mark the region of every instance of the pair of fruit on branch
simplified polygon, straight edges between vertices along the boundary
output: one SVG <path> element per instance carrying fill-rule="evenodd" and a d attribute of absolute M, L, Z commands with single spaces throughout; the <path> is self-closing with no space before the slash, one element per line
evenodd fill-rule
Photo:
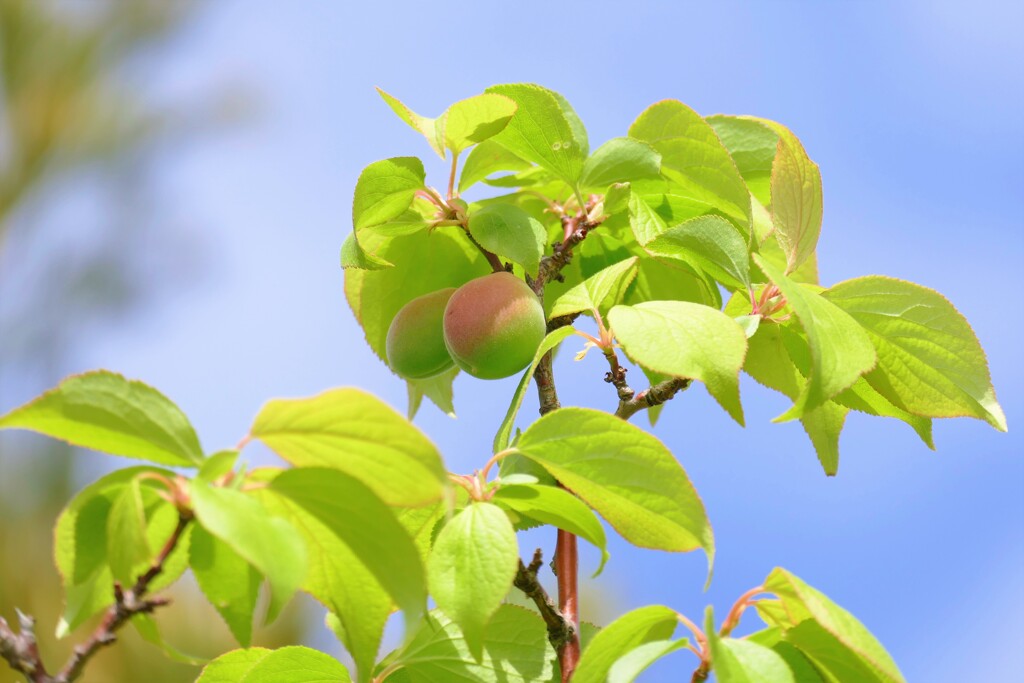
<path fill-rule="evenodd" d="M 546 332 L 545 314 L 536 294 L 524 281 L 507 272 L 496 272 L 470 281 L 457 289 L 447 288 L 413 299 L 396 314 L 388 330 L 386 348 L 388 363 L 395 372 L 405 379 L 422 379 L 438 375 L 455 365 L 472 376 L 482 379 L 500 379 L 517 373 L 529 365 Z"/>

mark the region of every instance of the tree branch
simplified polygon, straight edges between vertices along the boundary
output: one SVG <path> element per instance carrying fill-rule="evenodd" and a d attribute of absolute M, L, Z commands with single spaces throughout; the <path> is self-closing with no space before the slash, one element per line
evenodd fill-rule
<path fill-rule="evenodd" d="M 565 619 L 538 580 L 537 574 L 543 564 L 542 557 L 542 551 L 538 548 L 535 552 L 529 567 L 520 560 L 517 574 L 514 580 L 514 586 L 523 592 L 526 596 L 532 600 L 538 609 L 547 627 L 549 641 L 556 651 L 560 651 L 572 640 L 574 633 L 574 626 Z"/>
<path fill-rule="evenodd" d="M 38 651 L 34 633 L 34 619 L 19 612 L 20 634 L 14 634 L 4 619 L 0 617 L 0 654 L 14 670 L 23 673 L 30 683 L 71 683 L 79 678 L 89 660 L 102 648 L 116 642 L 116 632 L 137 614 L 150 613 L 159 607 L 170 603 L 166 598 L 149 599 L 145 597 L 153 580 L 160 575 L 168 558 L 177 546 L 192 517 L 187 511 L 181 511 L 176 527 L 149 569 L 138 577 L 134 585 L 126 592 L 118 582 L 114 584 L 115 603 L 107 610 L 99 624 L 88 639 L 75 647 L 60 673 L 51 676 L 47 673 Z"/>
<path fill-rule="evenodd" d="M 692 379 L 676 378 L 670 378 L 654 385 L 627 400 L 620 399 L 615 415 L 623 419 L 628 420 L 636 413 L 642 410 L 662 404 L 670 400 L 678 393 L 687 389 L 692 383 Z"/>

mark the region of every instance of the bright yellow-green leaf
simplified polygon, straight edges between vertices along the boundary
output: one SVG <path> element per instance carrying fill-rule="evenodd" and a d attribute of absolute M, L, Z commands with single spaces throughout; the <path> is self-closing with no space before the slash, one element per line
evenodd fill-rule
<path fill-rule="evenodd" d="M 529 273 L 535 276 L 547 242 L 547 234 L 543 225 L 525 211 L 511 204 L 494 203 L 470 214 L 468 226 L 470 233 L 484 248 L 521 266 Z"/>
<path fill-rule="evenodd" d="M 250 670 L 260 661 L 273 651 L 259 647 L 254 648 L 234 650 L 224 654 L 207 664 L 195 683 L 239 683 Z"/>
<path fill-rule="evenodd" d="M 445 159 L 444 129 L 445 123 L 443 116 L 438 119 L 433 119 L 419 115 L 399 100 L 378 87 L 377 91 L 388 105 L 404 122 L 424 136 L 431 147 L 441 159 Z"/>
<path fill-rule="evenodd" d="M 251 565 L 228 545 L 211 534 L 200 526 L 193 531 L 190 552 L 190 566 L 201 590 L 223 619 L 238 642 L 245 648 L 250 644 L 252 635 L 252 623 L 262 577 Z"/>
<path fill-rule="evenodd" d="M 680 259 L 690 264 L 695 268 L 703 270 L 730 289 L 745 289 L 751 286 L 747 245 L 728 221 L 718 216 L 710 215 L 695 218 L 666 230 L 645 246 L 651 254 Z"/>
<path fill-rule="evenodd" d="M 667 607 L 661 606 L 647 606 L 632 611 L 620 617 L 602 629 L 596 634 L 583 652 L 573 678 L 574 683 L 607 683 L 609 674 L 616 662 L 637 648 L 647 643 L 666 640 L 671 637 L 678 624 L 676 613 Z"/>
<path fill-rule="evenodd" d="M 579 312 L 588 312 L 593 310 L 604 311 L 619 302 L 624 297 L 626 289 L 636 275 L 637 257 L 631 257 L 606 267 L 568 290 L 556 299 L 549 314 L 552 318 Z"/>
<path fill-rule="evenodd" d="M 585 162 L 579 184 L 581 188 L 594 191 L 602 190 L 609 185 L 644 178 L 658 177 L 660 170 L 661 155 L 653 146 L 633 138 L 622 137 L 611 139 L 592 153 Z"/>
<path fill-rule="evenodd" d="M 906 281 L 878 276 L 868 276 L 840 283 L 822 294 L 825 298 L 849 314 L 866 329 L 878 353 L 878 366 L 864 377 L 871 386 L 896 406 L 913 414 L 929 417 L 971 416 L 982 419 L 1001 431 L 1007 430 L 1005 415 L 996 398 L 984 352 L 968 322 L 942 295 L 930 289 Z"/>
<path fill-rule="evenodd" d="M 522 159 L 492 140 L 487 140 L 475 146 L 462 164 L 462 169 L 459 181 L 459 191 L 464 192 L 470 187 L 498 171 L 522 171 L 531 168 L 531 163 Z"/>
<path fill-rule="evenodd" d="M 288 462 L 300 467 L 329 467 L 342 471 L 366 484 L 388 504 L 416 506 L 440 499 L 446 486 L 447 474 L 436 447 L 404 417 L 372 395 L 355 388 L 341 388 L 326 391 L 313 397 L 297 399 L 273 399 L 265 404 L 256 418 L 250 432 Z"/>
<path fill-rule="evenodd" d="M 82 447 L 115 455 L 142 459 L 168 466 L 193 467 L 202 462 L 203 452 L 194 430 L 187 418 L 177 406 L 157 390 L 139 381 L 129 380 L 118 374 L 102 370 L 67 377 L 61 384 L 30 402 L 0 417 L 0 429 L 26 429 Z"/>
<path fill-rule="evenodd" d="M 396 157 L 375 162 L 366 167 L 359 176 L 354 193 L 352 215 L 353 227 L 357 233 L 363 229 L 385 223 L 400 216 L 408 210 L 414 198 L 416 191 L 424 188 L 425 174 L 422 162 L 417 157 Z"/>
<path fill-rule="evenodd" d="M 268 653 L 255 662 L 242 678 L 238 679 L 238 683 L 352 683 L 348 672 L 342 664 L 325 653 L 302 646 L 290 646 L 278 649 Z"/>
<path fill-rule="evenodd" d="M 503 130 L 516 112 L 517 104 L 509 98 L 501 95 L 485 93 L 457 102 L 449 107 L 445 114 L 444 136 L 447 147 L 456 155 L 467 148 L 490 138 Z"/>
<path fill-rule="evenodd" d="M 743 424 L 743 414 L 739 396 L 738 374 L 743 362 L 747 345 L 745 333 L 736 321 L 719 311 L 704 305 L 675 301 L 652 301 L 630 306 L 615 306 L 608 317 L 616 338 L 629 358 L 638 364 L 669 376 L 692 378 L 704 382 L 711 394 L 738 423 Z"/>

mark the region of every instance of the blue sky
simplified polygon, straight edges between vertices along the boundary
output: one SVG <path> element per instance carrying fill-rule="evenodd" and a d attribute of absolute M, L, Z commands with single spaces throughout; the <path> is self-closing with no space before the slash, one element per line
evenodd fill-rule
<path fill-rule="evenodd" d="M 349 227 L 351 191 L 361 167 L 383 157 L 417 154 L 440 184 L 444 172 L 423 141 L 389 112 L 372 88 L 378 84 L 429 116 L 495 82 L 535 81 L 565 94 L 586 123 L 593 146 L 624 131 L 639 112 L 657 99 L 678 98 L 702 113 L 746 113 L 780 120 L 797 133 L 822 170 L 826 207 L 819 257 L 824 285 L 871 272 L 901 277 L 942 291 L 968 317 L 986 349 L 1011 432 L 1001 435 L 979 422 L 961 420 L 936 423 L 937 454 L 929 451 L 900 423 L 851 415 L 843 440 L 839 477 L 826 479 L 799 425 L 769 423 L 788 403 L 746 379 L 742 387 L 748 426 L 741 430 L 697 387 L 669 404 L 655 433 L 677 454 L 707 505 L 719 546 L 714 584 L 703 594 L 704 558 L 636 550 L 616 540 L 607 572 L 585 592 L 584 614 L 602 620 L 636 606 L 663 602 L 697 619 L 710 602 L 721 612 L 776 565 L 790 569 L 850 609 L 881 638 L 911 681 L 1002 680 L 1024 668 L 1024 511 L 1021 421 L 1024 402 L 1019 279 L 1024 256 L 1024 49 L 1020 40 L 1024 11 L 1019 3 L 608 3 L 285 3 L 231 1 L 216 3 L 169 47 L 171 57 L 138 85 L 159 101 L 196 100 L 214 83 L 243 82 L 259 105 L 259 113 L 239 129 L 166 156 L 161 173 L 168 224 L 198 235 L 206 250 L 206 274 L 153 309 L 112 330 L 91 333 L 74 369 L 108 367 L 151 382 L 183 405 L 210 451 L 236 442 L 265 398 L 307 395 L 339 384 L 366 387 L 403 409 L 406 388 L 373 357 L 344 301 L 337 251 Z M 468 471 L 486 461 L 491 438 L 517 380 L 484 382 L 461 377 L 456 386 L 457 421 L 427 406 L 416 421 L 440 447 L 453 471 Z M 609 408 L 612 398 L 597 357 L 576 364 L 564 353 L 556 368 L 563 404 Z M 683 652 L 651 671 L 644 681 L 678 680 L 672 671 L 691 671 L 693 656 Z M 552 545 L 553 539 L 535 535 L 523 543 Z M 536 414 L 532 395 L 521 415 Z"/>

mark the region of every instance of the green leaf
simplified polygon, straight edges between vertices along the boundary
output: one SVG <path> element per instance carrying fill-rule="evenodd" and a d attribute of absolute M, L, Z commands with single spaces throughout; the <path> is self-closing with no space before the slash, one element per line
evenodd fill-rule
<path fill-rule="evenodd" d="M 416 620 L 422 612 L 426 598 L 423 570 L 417 548 L 394 514 L 371 489 L 357 479 L 339 471 L 321 468 L 304 467 L 283 472 L 271 483 L 271 490 L 288 498 L 313 516 L 337 536 L 368 569 L 405 613 L 408 620 Z"/>
<path fill-rule="evenodd" d="M 163 638 L 156 621 L 151 614 L 141 613 L 133 616 L 131 620 L 132 624 L 143 639 L 159 648 L 165 656 L 173 661 L 193 666 L 204 666 L 210 659 L 186 654 L 169 643 Z"/>
<path fill-rule="evenodd" d="M 795 683 L 829 683 L 826 679 L 804 654 L 794 646 L 784 641 L 779 641 L 770 646 L 785 661 L 793 676 Z"/>
<path fill-rule="evenodd" d="M 856 320 L 829 301 L 786 277 L 781 271 L 755 255 L 755 262 L 769 276 L 785 297 L 804 330 L 810 351 L 811 365 L 808 381 L 790 409 L 774 420 L 779 422 L 797 418 L 820 406 L 840 392 L 850 387 L 861 375 L 874 367 L 876 360 L 875 350 L 868 335 Z"/>
<path fill-rule="evenodd" d="M 983 419 L 1000 431 L 1007 431 L 1006 417 L 996 398 L 984 352 L 968 322 L 941 294 L 919 285 L 887 277 L 869 276 L 843 282 L 823 292 L 825 298 L 849 314 L 866 330 L 878 354 L 878 367 L 865 375 L 867 382 L 894 405 L 912 414 L 930 417 L 970 416 Z"/>
<path fill-rule="evenodd" d="M 302 646 L 289 646 L 272 651 L 256 661 L 243 678 L 237 679 L 238 683 L 352 683 L 348 672 L 342 664 L 325 653 Z"/>
<path fill-rule="evenodd" d="M 444 118 L 434 119 L 422 116 L 414 112 L 399 100 L 378 87 L 377 91 L 392 110 L 406 123 L 415 130 L 424 135 L 431 147 L 441 159 L 445 159 L 444 128 Z"/>
<path fill-rule="evenodd" d="M 647 143 L 628 137 L 612 138 L 593 152 L 585 162 L 579 182 L 580 188 L 601 189 L 611 184 L 645 178 L 658 177 L 660 172 L 661 156 L 659 152 Z"/>
<path fill-rule="evenodd" d="M 463 164 L 459 182 L 459 192 L 464 192 L 470 187 L 496 172 L 503 171 L 523 171 L 531 168 L 531 164 L 517 156 L 493 140 L 487 140 L 475 146 L 467 157 Z"/>
<path fill-rule="evenodd" d="M 193 531 L 190 553 L 190 566 L 203 593 L 225 621 L 236 640 L 245 648 L 251 644 L 253 616 L 262 578 L 258 572 L 226 543 L 218 539 L 200 526 Z"/>
<path fill-rule="evenodd" d="M 818 166 L 810 160 L 798 138 L 787 128 L 775 122 L 763 120 L 764 124 L 773 130 L 778 136 L 778 145 L 772 168 L 771 181 L 771 209 L 775 235 L 787 257 L 786 275 L 793 272 L 814 253 L 821 230 L 823 205 L 821 176 Z"/>
<path fill-rule="evenodd" d="M 775 594 L 781 602 L 786 621 L 782 624 L 786 640 L 798 648 L 819 667 L 829 672 L 839 680 L 876 681 L 880 683 L 904 683 L 904 678 L 886 650 L 855 617 L 791 573 L 777 567 L 769 575 L 764 584 L 766 590 Z M 849 671 L 857 671 L 858 675 L 851 678 L 842 675 Z"/>
<path fill-rule="evenodd" d="M 234 467 L 237 461 L 239 454 L 238 450 L 230 449 L 216 452 L 204 461 L 197 474 L 197 478 L 208 482 L 212 482 L 228 474 Z"/>
<path fill-rule="evenodd" d="M 614 183 L 608 189 L 604 197 L 604 209 L 607 214 L 612 215 L 628 210 L 629 197 L 631 196 L 631 187 L 630 183 Z"/>
<path fill-rule="evenodd" d="M 770 179 L 779 139 L 778 135 L 759 120 L 748 117 L 721 115 L 714 115 L 706 118 L 730 153 L 739 171 L 751 192 L 762 206 L 771 206 Z"/>
<path fill-rule="evenodd" d="M 504 482 L 492 499 L 495 504 L 522 514 L 541 523 L 549 524 L 579 536 L 599 549 L 602 554 L 600 565 L 594 574 L 595 578 L 601 572 L 608 558 L 605 533 L 600 522 L 589 507 L 567 491 L 551 486 L 532 484 L 509 484 Z"/>
<path fill-rule="evenodd" d="M 453 381 L 460 371 L 458 367 L 453 367 L 432 377 L 422 379 L 406 380 L 409 399 L 407 418 L 411 421 L 415 416 L 424 396 L 428 397 L 440 410 L 450 417 L 456 417 L 453 401 Z"/>
<path fill-rule="evenodd" d="M 239 683 L 254 666 L 271 653 L 269 649 L 258 647 L 247 649 L 240 649 L 228 652 L 218 657 L 205 666 L 196 683 Z"/>
<path fill-rule="evenodd" d="M 223 542 L 266 577 L 270 588 L 270 601 L 267 612 L 267 622 L 273 621 L 301 584 L 306 570 L 306 549 L 293 527 L 284 519 L 270 515 L 264 506 L 251 496 L 238 491 L 213 487 L 196 479 L 191 486 L 191 497 L 197 520 L 211 534 Z"/>
<path fill-rule="evenodd" d="M 646 246 L 669 229 L 665 221 L 638 193 L 634 192 L 629 195 L 628 206 L 631 228 L 638 243 L 642 246 Z"/>
<path fill-rule="evenodd" d="M 544 251 L 547 239 L 546 230 L 542 224 L 523 210 L 512 204 L 488 204 L 470 215 L 468 223 L 470 234 L 486 249 L 498 255 L 503 256 L 520 265 L 530 274 L 536 276 L 539 263 Z"/>
<path fill-rule="evenodd" d="M 136 477 L 122 488 L 114 500 L 107 519 L 107 555 L 112 575 L 115 580 L 127 585 L 134 581 L 134 567 L 150 559 L 152 552 L 146 536 L 146 518 L 141 485 Z"/>
<path fill-rule="evenodd" d="M 630 306 L 616 306 L 609 313 L 609 321 L 617 339 L 628 356 L 637 364 L 671 376 L 692 378 L 704 382 L 709 391 L 728 413 L 742 426 L 744 420 L 739 395 L 738 374 L 743 364 L 747 344 L 745 332 L 734 320 L 716 309 L 687 302 L 653 301 Z"/>
<path fill-rule="evenodd" d="M 445 525 L 434 544 L 428 563 L 428 581 L 431 593 L 440 609 L 459 626 L 474 657 L 480 659 L 487 625 L 509 591 L 517 571 L 519 555 L 515 531 L 505 512 L 492 503 L 472 503 L 457 514 Z"/>
<path fill-rule="evenodd" d="M 563 107 L 564 98 L 549 90 L 534 84 L 507 84 L 489 87 L 486 92 L 504 95 L 512 99 L 518 106 L 516 113 L 503 131 L 492 139 L 521 158 L 536 164 L 551 171 L 574 188 L 581 174 L 587 153 L 587 141 L 578 118 L 572 110 Z"/>
<path fill-rule="evenodd" d="M 387 620 L 393 609 L 393 601 L 369 568 L 361 561 L 331 526 L 289 498 L 268 489 L 257 493 L 271 512 L 286 518 L 301 535 L 308 550 L 308 570 L 302 587 L 327 608 L 337 621 L 339 638 L 354 660 L 359 675 L 358 680 L 363 683 L 371 677 Z"/>
<path fill-rule="evenodd" d="M 585 408 L 562 408 L 540 418 L 523 433 L 516 446 L 519 451 L 548 470 L 556 479 L 600 514 L 627 540 L 637 546 L 679 552 L 704 548 L 711 566 L 714 552 L 713 535 L 702 503 L 683 469 L 668 450 L 658 439 L 639 428 L 610 414 Z"/>
<path fill-rule="evenodd" d="M 354 230 L 358 232 L 365 228 L 385 223 L 405 213 L 413 201 L 416 191 L 424 188 L 425 174 L 422 162 L 416 157 L 397 157 L 374 162 L 364 168 L 357 181 L 354 193 L 352 216 Z"/>
<path fill-rule="evenodd" d="M 503 130 L 516 112 L 517 106 L 510 98 L 495 94 L 481 94 L 452 104 L 445 113 L 445 123 L 444 134 L 447 147 L 456 155 L 467 148 L 490 138 Z"/>
<path fill-rule="evenodd" d="M 398 671 L 385 679 L 388 683 L 401 680 L 412 683 L 534 683 L 550 681 L 557 674 L 554 664 L 555 654 L 547 639 L 544 623 L 536 613 L 516 606 L 506 604 L 500 606 L 491 619 L 484 637 L 482 657 L 478 660 L 471 652 L 462 634 L 453 621 L 439 611 L 432 612 L 424 621 L 420 630 L 411 642 L 389 660 Z"/>
<path fill-rule="evenodd" d="M 393 268 L 372 271 L 351 269 L 345 270 L 345 291 L 347 300 L 363 328 L 369 345 L 381 360 L 386 360 L 386 336 L 393 318 L 402 307 L 414 298 L 448 287 L 458 287 L 474 278 L 492 272 L 479 251 L 462 235 L 459 240 L 439 230 L 432 233 L 424 232 L 386 240 L 377 235 L 365 235 L 369 246 L 378 246 L 376 255 L 394 264 Z"/>
<path fill-rule="evenodd" d="M 870 385 L 867 380 L 862 377 L 849 389 L 836 396 L 834 401 L 848 408 L 874 416 L 889 417 L 901 420 L 910 426 L 930 449 L 935 450 L 931 419 L 909 413 L 895 406 Z"/>
<path fill-rule="evenodd" d="M 85 488 L 70 502 L 58 519 L 55 530 L 55 559 L 66 593 L 66 607 L 57 628 L 57 637 L 62 638 L 98 612 L 113 604 L 113 578 L 107 553 L 109 517 L 113 505 L 135 478 L 144 473 L 174 476 L 169 471 L 148 467 L 136 467 L 115 471 Z M 156 482 L 143 478 L 140 482 L 145 507 L 146 529 L 146 547 L 163 547 L 177 525 L 179 515 L 174 507 L 155 494 Z M 164 570 L 149 585 L 154 592 L 175 583 L 187 566 L 190 533 L 187 529 L 164 565 Z M 152 558 L 146 557 L 134 567 L 132 580 L 148 568 Z"/>
<path fill-rule="evenodd" d="M 795 400 L 799 396 L 805 377 L 794 363 L 783 341 L 784 327 L 780 324 L 765 322 L 759 326 L 757 333 L 749 338 L 744 370 L 758 382 Z M 833 475 L 837 473 L 839 455 L 838 448 L 839 435 L 847 412 L 846 407 L 828 402 L 818 408 L 805 413 L 800 422 L 812 443 L 827 475 Z M 808 350 L 806 362 L 809 370 L 810 362 Z"/>
<path fill-rule="evenodd" d="M 343 269 L 374 270 L 381 270 L 389 268 L 394 265 L 366 252 L 357 240 L 356 234 L 353 230 L 346 238 L 341 249 L 340 264 Z"/>
<path fill-rule="evenodd" d="M 675 640 L 659 640 L 646 643 L 637 647 L 616 661 L 609 671 L 607 681 L 609 683 L 632 683 L 650 666 L 660 659 L 672 653 L 685 648 L 690 644 L 687 638 Z"/>
<path fill-rule="evenodd" d="M 653 258 L 642 258 L 638 263 L 638 271 L 635 280 L 627 291 L 624 303 L 630 305 L 650 301 L 674 300 L 698 303 L 717 309 L 721 307 L 721 295 L 716 283 L 710 278 L 697 272 L 685 262 L 664 260 Z"/>
<path fill-rule="evenodd" d="M 549 314 L 552 318 L 575 313 L 597 310 L 603 311 L 621 301 L 627 288 L 637 273 L 637 257 L 631 257 L 609 266 L 569 289 L 556 299 Z"/>
<path fill-rule="evenodd" d="M 300 399 L 274 399 L 265 404 L 256 418 L 250 432 L 288 462 L 299 467 L 331 467 L 359 479 L 388 504 L 416 506 L 440 499 L 447 484 L 447 474 L 436 447 L 415 427 L 402 416 L 374 396 L 357 389 L 341 388 L 326 391 L 313 397 Z"/>
<path fill-rule="evenodd" d="M 744 238 L 750 234 L 751 213 L 749 192 L 731 156 L 710 125 L 684 103 L 674 100 L 664 100 L 653 105 L 643 112 L 630 127 L 629 136 L 649 143 L 662 154 L 662 172 L 677 188 L 675 192 L 706 204 L 721 211 L 736 224 Z"/>
<path fill-rule="evenodd" d="M 169 466 L 193 467 L 202 462 L 203 452 L 192 425 L 176 405 L 155 389 L 147 385 L 104 370 L 68 377 L 55 388 L 0 417 L 0 429 L 26 429 L 84 448 L 132 458 L 138 458 Z"/>
<path fill-rule="evenodd" d="M 772 649 L 746 640 L 731 638 L 720 638 L 712 631 L 709 635 L 709 641 L 712 653 L 713 669 L 717 680 L 721 683 L 796 683 L 792 672 L 784 659 Z M 861 679 L 841 679 L 853 681 Z"/>
<path fill-rule="evenodd" d="M 730 289 L 748 289 L 751 285 L 747 245 L 729 222 L 719 216 L 709 215 L 695 218 L 666 230 L 646 245 L 646 249 L 652 254 L 679 259 L 688 263 L 695 268 L 703 270 Z"/>
<path fill-rule="evenodd" d="M 582 654 L 573 678 L 574 683 L 605 683 L 611 680 L 609 673 L 620 659 L 627 656 L 637 648 L 645 644 L 665 640 L 671 637 L 678 623 L 676 612 L 665 606 L 647 606 L 632 611 L 620 617 L 597 633 Z"/>
<path fill-rule="evenodd" d="M 551 351 L 576 331 L 570 326 L 565 326 L 550 332 L 544 339 L 539 346 L 531 364 L 524 373 L 514 394 L 510 405 L 495 437 L 492 445 L 493 451 L 497 453 L 508 448 L 515 420 L 531 382 L 536 368 L 545 354 Z"/>

